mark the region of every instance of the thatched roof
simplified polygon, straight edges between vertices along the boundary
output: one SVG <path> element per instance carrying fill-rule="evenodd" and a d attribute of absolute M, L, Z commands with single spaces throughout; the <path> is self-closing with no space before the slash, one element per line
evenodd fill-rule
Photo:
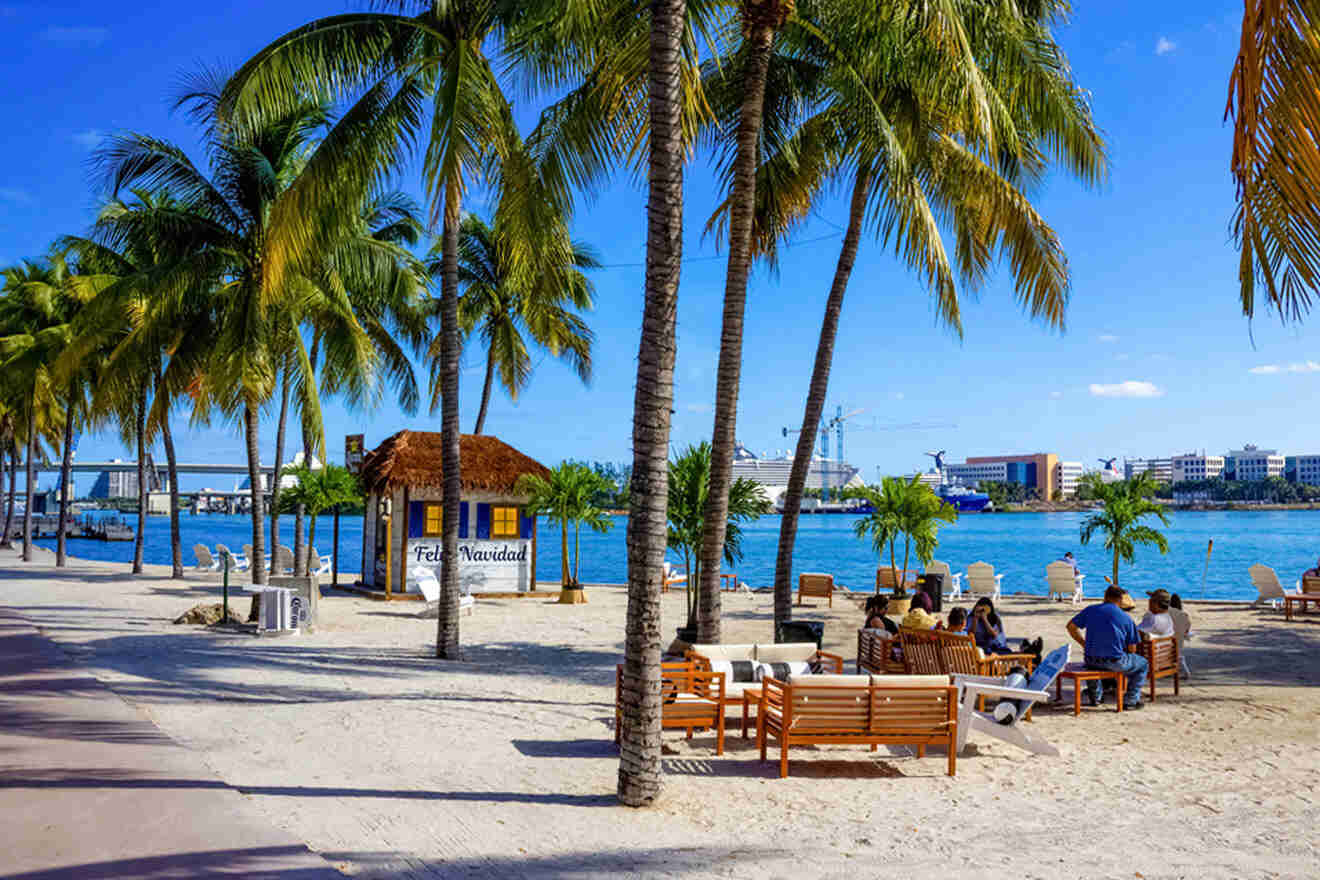
<path fill-rule="evenodd" d="M 441 488 L 443 484 L 441 433 L 404 430 L 394 434 L 364 456 L 361 479 L 368 490 L 401 487 Z M 550 473 L 545 466 L 492 436 L 464 434 L 460 436 L 460 457 L 461 485 L 464 490 L 514 494 L 515 483 L 524 473 L 548 477 Z"/>

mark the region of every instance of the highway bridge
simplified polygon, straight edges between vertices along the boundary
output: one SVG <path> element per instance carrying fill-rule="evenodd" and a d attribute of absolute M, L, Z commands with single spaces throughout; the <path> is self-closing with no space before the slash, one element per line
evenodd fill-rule
<path fill-rule="evenodd" d="M 204 474 L 248 476 L 248 464 L 198 463 L 189 463 L 179 462 L 176 470 L 181 474 Z M 137 472 L 137 461 L 75 461 L 70 469 L 75 473 L 128 472 Z M 43 462 L 35 464 L 37 472 L 59 472 L 61 468 L 60 462 Z M 148 459 L 147 469 L 155 468 L 159 471 L 164 472 L 164 464 Z M 273 466 L 262 466 L 261 471 L 266 474 L 273 474 L 274 470 Z M 18 470 L 23 471 L 25 466 L 20 462 Z"/>

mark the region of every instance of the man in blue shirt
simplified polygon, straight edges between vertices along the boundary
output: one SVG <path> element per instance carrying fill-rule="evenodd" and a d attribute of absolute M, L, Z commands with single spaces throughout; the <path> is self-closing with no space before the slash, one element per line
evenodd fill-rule
<path fill-rule="evenodd" d="M 1106 589 L 1103 603 L 1087 607 L 1073 617 L 1067 626 L 1068 632 L 1084 649 L 1084 665 L 1088 668 L 1123 672 L 1126 677 L 1124 710 L 1141 709 L 1140 694 L 1148 673 L 1148 663 L 1144 657 L 1128 652 L 1128 647 L 1138 645 L 1140 637 L 1132 618 L 1121 609 L 1121 602 L 1126 594 L 1120 587 L 1111 586 Z M 1087 681 L 1086 694 L 1089 706 L 1099 704 L 1102 694 L 1100 681 Z"/>

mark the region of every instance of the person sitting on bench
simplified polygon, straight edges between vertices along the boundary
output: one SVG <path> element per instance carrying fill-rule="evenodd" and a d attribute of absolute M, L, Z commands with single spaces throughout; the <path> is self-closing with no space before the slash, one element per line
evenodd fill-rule
<path fill-rule="evenodd" d="M 1084 664 L 1087 668 L 1121 672 L 1127 677 L 1123 709 L 1134 710 L 1141 708 L 1140 696 L 1148 671 L 1148 662 L 1143 656 L 1128 652 L 1138 644 L 1140 637 L 1132 618 L 1122 610 L 1121 605 L 1125 593 L 1120 587 L 1111 585 L 1106 589 L 1103 602 L 1086 608 L 1073 617 L 1067 625 L 1068 632 L 1084 649 Z M 1101 680 L 1087 681 L 1084 697 L 1088 705 L 1098 705 L 1102 700 Z"/>

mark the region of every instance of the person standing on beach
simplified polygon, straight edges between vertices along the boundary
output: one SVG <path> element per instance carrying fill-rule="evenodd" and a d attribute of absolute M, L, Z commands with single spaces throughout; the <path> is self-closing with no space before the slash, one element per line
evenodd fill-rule
<path fill-rule="evenodd" d="M 1174 625 L 1169 610 L 1171 606 L 1171 595 L 1167 590 L 1158 589 L 1149 593 L 1148 611 L 1140 622 L 1137 627 L 1139 633 L 1147 637 L 1159 637 L 1174 635 Z"/>
<path fill-rule="evenodd" d="M 1070 636 L 1084 647 L 1084 664 L 1086 668 L 1121 672 L 1127 677 L 1124 710 L 1141 709 L 1140 694 L 1148 673 L 1148 663 L 1144 657 L 1128 652 L 1139 643 L 1140 636 L 1131 617 L 1123 611 L 1121 604 L 1126 593 L 1122 588 L 1110 585 L 1106 590 L 1103 602 L 1086 608 L 1073 617 L 1066 626 Z M 1102 699 L 1101 682 L 1093 680 L 1086 683 L 1085 699 L 1088 705 L 1098 705 Z"/>

